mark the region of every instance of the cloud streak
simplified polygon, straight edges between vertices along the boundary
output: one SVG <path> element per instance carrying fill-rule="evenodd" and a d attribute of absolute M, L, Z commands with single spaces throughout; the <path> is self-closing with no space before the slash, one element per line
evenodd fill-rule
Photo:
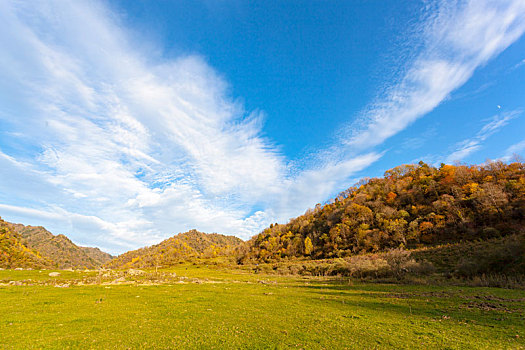
<path fill-rule="evenodd" d="M 379 97 L 376 102 L 368 106 L 357 121 L 349 125 L 345 143 L 352 149 L 364 149 L 382 144 L 387 139 L 403 130 L 419 118 L 431 111 L 446 99 L 452 91 L 463 85 L 473 74 L 475 70 L 496 56 L 520 37 L 525 32 L 525 3 L 520 0 L 492 1 L 472 1 L 447 2 L 443 1 L 430 8 L 430 17 L 424 22 L 419 30 L 423 37 L 423 48 L 396 83 L 386 88 L 385 96 Z"/>
<path fill-rule="evenodd" d="M 455 151 L 448 156 L 445 161 L 449 163 L 460 161 L 482 148 L 482 144 L 485 140 L 508 124 L 510 120 L 518 117 L 521 113 L 521 111 L 513 111 L 492 117 L 489 122 L 485 124 L 477 134 L 472 138 L 466 139 L 457 144 Z"/>
<path fill-rule="evenodd" d="M 344 179 L 378 158 L 371 155 L 323 165 L 300 174 L 292 171 L 277 146 L 261 135 L 263 115 L 257 112 L 247 112 L 228 92 L 227 83 L 199 56 L 185 56 L 170 60 L 145 58 L 104 6 L 85 2 L 51 2 L 47 3 L 1 2 L 0 18 L 7 28 L 0 36 L 0 62 L 4 68 L 1 72 L 0 121 L 4 123 L 12 149 L 2 149 L 0 160 L 5 169 L 0 176 L 3 196 L 1 210 L 31 222 L 45 223 L 52 229 L 66 233 L 82 243 L 110 246 L 112 251 L 150 243 L 168 235 L 195 227 L 201 230 L 235 234 L 246 239 L 272 221 L 283 220 L 327 196 Z M 342 172 L 336 179 L 321 184 L 319 175 L 330 170 Z"/>
<path fill-rule="evenodd" d="M 510 146 L 505 150 L 504 154 L 505 155 L 499 159 L 506 162 L 512 161 L 514 157 L 518 156 L 523 158 L 523 157 L 525 150 L 525 140 L 523 140 L 519 142 Z"/>

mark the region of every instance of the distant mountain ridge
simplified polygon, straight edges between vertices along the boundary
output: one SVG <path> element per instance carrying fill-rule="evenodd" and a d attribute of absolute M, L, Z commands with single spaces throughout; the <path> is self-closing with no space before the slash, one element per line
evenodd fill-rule
<path fill-rule="evenodd" d="M 214 233 L 209 234 L 200 232 L 196 230 L 191 230 L 187 232 L 178 234 L 159 243 L 159 244 L 127 252 L 117 257 L 104 266 L 111 268 L 145 268 L 159 266 L 168 267 L 193 258 L 203 258 L 219 256 L 230 255 L 234 253 L 235 248 L 239 246 L 243 241 L 235 236 L 230 236 Z"/>
<path fill-rule="evenodd" d="M 36 268 L 51 268 L 55 266 L 54 262 L 49 259 L 30 247 L 25 239 L 16 231 L 14 226 L 10 223 L 5 221 L 0 218 L 0 268 Z"/>
<path fill-rule="evenodd" d="M 102 252 L 98 248 L 82 247 L 78 246 L 72 242 L 69 238 L 62 234 L 54 235 L 42 226 L 26 226 L 22 224 L 12 224 L 13 228 L 25 239 L 29 247 L 37 251 L 42 255 L 54 262 L 58 268 L 62 269 L 75 268 L 86 268 L 91 269 L 99 267 L 113 258 L 110 254 Z"/>

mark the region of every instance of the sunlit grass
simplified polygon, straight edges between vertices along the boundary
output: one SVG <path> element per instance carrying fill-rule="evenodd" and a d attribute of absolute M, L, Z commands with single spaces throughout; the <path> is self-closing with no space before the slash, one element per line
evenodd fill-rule
<path fill-rule="evenodd" d="M 525 291 L 484 288 L 350 284 L 346 281 L 261 275 L 212 269 L 205 266 L 182 265 L 168 271 L 188 278 L 189 283 L 177 283 L 166 285 L 97 285 L 56 288 L 52 286 L 0 286 L 0 348 L 14 349 L 27 348 L 98 348 L 103 349 L 124 348 L 244 348 L 255 349 L 278 348 L 328 349 L 389 348 L 401 349 L 456 348 L 525 349 Z M 0 271 L 0 280 L 22 280 L 47 275 L 50 271 Z M 86 272 L 62 272 L 61 278 L 76 277 Z"/>

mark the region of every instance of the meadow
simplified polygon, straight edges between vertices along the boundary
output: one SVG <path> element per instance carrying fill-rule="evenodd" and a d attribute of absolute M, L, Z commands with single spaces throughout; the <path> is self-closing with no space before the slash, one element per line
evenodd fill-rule
<path fill-rule="evenodd" d="M 132 275 L 122 272 L 88 271 L 61 271 L 59 276 L 50 278 L 48 270 L 0 270 L 0 349 L 56 349 L 79 348 L 108 349 L 239 349 L 430 349 L 525 349 L 525 291 L 496 288 L 365 283 L 339 278 L 266 275 L 202 265 L 181 264 L 175 268 Z"/>

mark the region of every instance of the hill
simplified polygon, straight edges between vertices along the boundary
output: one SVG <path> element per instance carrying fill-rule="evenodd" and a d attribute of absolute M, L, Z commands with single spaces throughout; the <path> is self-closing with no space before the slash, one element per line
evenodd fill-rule
<path fill-rule="evenodd" d="M 105 252 L 96 247 L 87 247 L 79 246 L 79 247 L 86 255 L 97 263 L 96 265 L 97 267 L 102 265 L 110 261 L 110 260 L 114 258 L 111 254 Z"/>
<path fill-rule="evenodd" d="M 17 233 L 13 225 L 5 221 L 0 218 L 0 268 L 49 268 L 54 267 L 55 263 L 43 256 L 37 251 L 29 247 L 27 243 L 21 235 Z"/>
<path fill-rule="evenodd" d="M 159 266 L 165 267 L 172 266 L 180 262 L 190 260 L 194 258 L 209 258 L 219 256 L 232 255 L 236 247 L 244 241 L 236 237 L 223 235 L 214 233 L 210 234 L 203 233 L 196 230 L 191 230 L 187 232 L 178 234 L 155 245 L 124 253 L 106 264 L 106 267 L 113 268 L 143 268 Z"/>
<path fill-rule="evenodd" d="M 510 163 L 492 162 L 482 165 L 442 165 L 438 168 L 420 162 L 416 165 L 403 165 L 386 171 L 383 178 L 367 179 L 343 192 L 335 199 L 324 205 L 319 204 L 313 209 L 285 224 L 272 225 L 246 243 L 240 250 L 240 261 L 250 260 L 269 261 L 290 257 L 306 257 L 316 259 L 342 257 L 363 253 L 374 253 L 396 248 L 417 248 L 442 244 L 492 239 L 523 232 L 525 220 L 525 165 L 521 162 Z"/>
<path fill-rule="evenodd" d="M 91 269 L 96 268 L 111 260 L 112 256 L 99 250 L 98 248 L 79 247 L 63 234 L 54 235 L 41 226 L 27 226 L 20 224 L 12 224 L 13 228 L 25 239 L 29 247 L 37 251 L 43 256 L 54 262 L 58 268 L 62 269 L 75 268 L 87 268 Z"/>

